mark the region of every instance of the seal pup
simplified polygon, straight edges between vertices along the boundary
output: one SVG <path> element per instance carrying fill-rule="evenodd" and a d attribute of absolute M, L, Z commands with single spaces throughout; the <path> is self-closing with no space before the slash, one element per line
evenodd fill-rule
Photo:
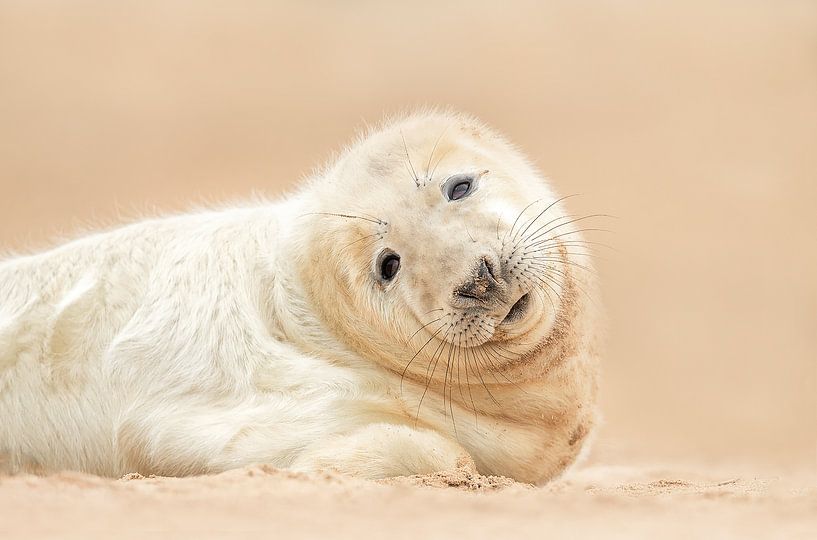
<path fill-rule="evenodd" d="M 7 472 L 77 470 L 116 477 L 130 472 L 171 476 L 211 473 L 258 463 L 302 471 L 332 470 L 367 478 L 420 474 L 470 465 L 480 472 L 539 484 L 556 476 L 575 460 L 594 424 L 597 375 L 596 287 L 576 218 L 570 217 L 541 174 L 507 141 L 474 118 L 457 113 L 423 112 L 391 121 L 369 131 L 292 195 L 278 201 L 148 220 L 82 238 L 41 254 L 0 262 L 0 464 Z"/>

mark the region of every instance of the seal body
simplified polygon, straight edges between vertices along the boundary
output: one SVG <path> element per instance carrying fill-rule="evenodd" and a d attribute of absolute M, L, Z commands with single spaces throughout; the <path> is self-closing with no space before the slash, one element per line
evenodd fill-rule
<path fill-rule="evenodd" d="M 539 173 L 506 141 L 474 119 L 458 114 L 420 113 L 372 130 L 290 197 L 278 201 L 145 221 L 83 238 L 53 250 L 0 263 L 0 470 L 44 472 L 71 469 L 113 476 L 129 473 L 176 475 L 209 473 L 260 462 L 305 471 L 330 469 L 369 478 L 425 473 L 462 466 L 538 484 L 554 477 L 575 460 L 594 424 L 597 362 L 596 291 L 578 228 Z"/>

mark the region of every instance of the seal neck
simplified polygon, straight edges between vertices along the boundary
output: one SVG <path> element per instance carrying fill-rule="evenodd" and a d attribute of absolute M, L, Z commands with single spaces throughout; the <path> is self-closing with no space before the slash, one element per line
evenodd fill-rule
<path fill-rule="evenodd" d="M 307 217 L 310 210 L 304 196 L 296 195 L 284 202 L 271 208 L 274 220 L 267 224 L 266 240 L 268 244 L 261 262 L 260 282 L 262 313 L 268 332 L 280 341 L 305 353 L 347 363 L 362 364 L 361 359 L 330 331 L 318 312 L 307 285 L 302 278 L 299 269 L 307 252 L 311 237 Z"/>

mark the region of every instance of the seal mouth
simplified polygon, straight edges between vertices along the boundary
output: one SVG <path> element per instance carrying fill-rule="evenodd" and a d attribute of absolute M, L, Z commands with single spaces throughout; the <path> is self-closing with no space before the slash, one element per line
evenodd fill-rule
<path fill-rule="evenodd" d="M 500 324 L 504 325 L 516 322 L 522 318 L 526 312 L 529 304 L 529 293 L 526 293 L 516 301 Z"/>

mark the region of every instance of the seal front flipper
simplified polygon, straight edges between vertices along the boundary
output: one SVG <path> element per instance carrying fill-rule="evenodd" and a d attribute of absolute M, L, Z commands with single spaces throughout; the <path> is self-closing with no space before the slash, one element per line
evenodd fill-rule
<path fill-rule="evenodd" d="M 467 451 L 457 443 L 435 432 L 397 424 L 380 423 L 368 425 L 343 435 L 337 435 L 309 446 L 293 462 L 291 469 L 306 472 L 333 471 L 368 479 L 378 479 L 451 470 L 470 464 L 473 468 L 473 462 Z"/>

